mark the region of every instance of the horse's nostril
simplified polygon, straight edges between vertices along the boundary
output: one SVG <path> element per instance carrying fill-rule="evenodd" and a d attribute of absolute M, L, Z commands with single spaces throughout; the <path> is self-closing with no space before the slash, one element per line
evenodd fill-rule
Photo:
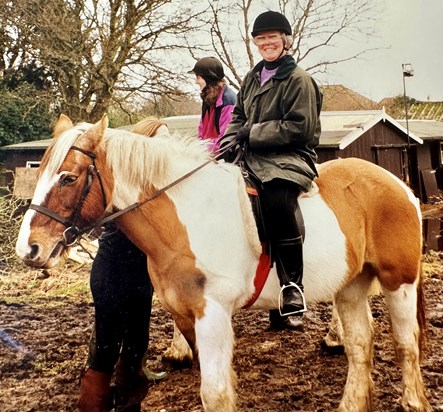
<path fill-rule="evenodd" d="M 33 244 L 32 246 L 31 244 L 31 249 L 29 253 L 29 258 L 33 260 L 34 259 L 38 256 L 39 250 L 39 248 L 37 244 Z"/>

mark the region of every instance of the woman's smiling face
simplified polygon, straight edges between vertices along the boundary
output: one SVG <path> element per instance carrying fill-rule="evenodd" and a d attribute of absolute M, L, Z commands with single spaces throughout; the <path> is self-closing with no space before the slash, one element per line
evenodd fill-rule
<path fill-rule="evenodd" d="M 258 48 L 258 50 L 263 59 L 267 61 L 274 61 L 286 53 L 284 49 L 284 44 L 285 40 L 283 34 L 278 31 L 266 31 L 262 32 L 253 39 L 254 43 Z"/>

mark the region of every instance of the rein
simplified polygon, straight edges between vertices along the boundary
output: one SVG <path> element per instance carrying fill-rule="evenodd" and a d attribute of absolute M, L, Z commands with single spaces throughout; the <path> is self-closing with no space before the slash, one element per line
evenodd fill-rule
<path fill-rule="evenodd" d="M 84 203 L 93 183 L 93 179 L 96 175 L 101 186 L 103 204 L 105 211 L 107 207 L 106 197 L 101 176 L 95 165 L 96 155 L 92 152 L 86 151 L 76 146 L 72 146 L 71 149 L 78 151 L 92 159 L 92 163 L 88 166 L 87 175 L 78 204 L 72 213 L 70 217 L 66 218 L 41 205 L 31 204 L 29 208 L 45 215 L 61 223 L 67 228 L 63 233 L 62 244 L 67 247 L 72 246 L 79 238 L 83 234 L 103 225 L 132 210 L 154 199 L 171 188 L 192 175 L 215 160 L 212 158 L 180 177 L 164 187 L 158 190 L 140 202 L 137 202 L 119 211 L 113 213 L 93 224 L 80 229 L 76 226 Z M 214 158 L 217 159 L 230 149 L 237 142 L 231 142 Z"/>

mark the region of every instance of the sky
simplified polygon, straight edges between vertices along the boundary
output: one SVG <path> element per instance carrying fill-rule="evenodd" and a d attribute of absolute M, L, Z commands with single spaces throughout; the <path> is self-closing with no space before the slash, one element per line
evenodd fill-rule
<path fill-rule="evenodd" d="M 385 11 L 377 23 L 378 38 L 368 38 L 366 48 L 379 48 L 366 55 L 365 60 L 354 60 L 350 62 L 341 64 L 334 74 L 330 74 L 326 78 L 328 84 L 341 84 L 375 101 L 379 101 L 385 97 L 403 95 L 403 79 L 402 64 L 410 63 L 414 72 L 413 77 L 405 77 L 405 83 L 406 93 L 409 97 L 425 101 L 443 101 L 443 0 L 384 0 Z"/>

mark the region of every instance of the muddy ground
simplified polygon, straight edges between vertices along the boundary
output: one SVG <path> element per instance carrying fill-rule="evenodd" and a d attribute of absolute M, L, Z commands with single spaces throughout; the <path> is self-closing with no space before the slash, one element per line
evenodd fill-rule
<path fill-rule="evenodd" d="M 93 314 L 88 288 L 88 268 L 66 268 L 61 271 L 52 271 L 49 276 L 38 272 L 26 271 L 19 273 L 4 271 L 0 274 L 0 412 L 20 412 L 75 411 L 79 375 L 85 361 Z M 268 332 L 267 313 L 262 311 L 242 311 L 234 317 L 234 326 L 237 339 L 234 362 L 238 378 L 239 411 L 285 412 L 290 411 L 332 411 L 337 408 L 346 377 L 347 363 L 345 355 L 329 356 L 321 353 L 319 345 L 326 331 L 330 315 L 330 304 L 312 305 L 306 319 L 304 332 Z M 425 291 L 428 315 L 428 342 L 422 369 L 430 401 L 435 411 L 443 411 L 443 280 L 441 256 L 434 254 L 426 259 L 426 273 Z M 398 411 L 397 401 L 401 392 L 400 372 L 396 364 L 390 336 L 390 328 L 382 298 L 377 296 L 370 299 L 374 317 L 375 339 L 375 366 L 373 377 L 375 384 L 375 412 Z M 154 385 L 143 403 L 143 411 L 166 412 L 202 411 L 199 395 L 199 370 L 195 368 L 172 372 L 167 379 Z M 153 309 L 149 366 L 154 369 L 159 368 L 161 355 L 168 345 L 172 336 L 171 317 L 156 303 Z"/>

